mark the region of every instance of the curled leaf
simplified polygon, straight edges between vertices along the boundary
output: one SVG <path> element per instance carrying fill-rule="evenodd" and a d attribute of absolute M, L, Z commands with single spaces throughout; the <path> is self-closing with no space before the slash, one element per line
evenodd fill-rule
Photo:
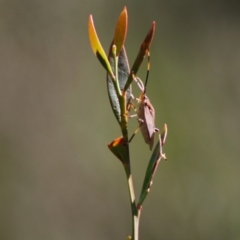
<path fill-rule="evenodd" d="M 163 129 L 161 135 L 162 146 L 165 144 L 168 130 L 167 125 L 168 124 L 164 124 Z"/>
<path fill-rule="evenodd" d="M 122 136 L 114 140 L 109 144 L 108 143 L 108 147 L 113 154 L 125 165 L 129 164 L 129 146 L 127 142 L 126 142 Z"/>

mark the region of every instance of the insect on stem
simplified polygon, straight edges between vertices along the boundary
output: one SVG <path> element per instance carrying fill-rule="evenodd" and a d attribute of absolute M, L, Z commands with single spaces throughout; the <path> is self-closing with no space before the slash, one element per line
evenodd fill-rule
<path fill-rule="evenodd" d="M 140 128 L 143 137 L 145 141 L 149 146 L 149 147 L 151 151 L 154 143 L 154 136 L 157 131 L 160 135 L 159 130 L 159 129 L 155 127 L 155 110 L 149 99 L 146 94 L 147 85 L 150 71 L 150 53 L 151 52 L 147 51 L 148 57 L 147 68 L 147 72 L 145 81 L 144 85 L 141 79 L 137 77 L 133 74 L 133 78 L 134 80 L 137 84 L 141 91 L 138 101 L 138 107 L 137 114 L 139 125 L 138 127 L 133 134 L 130 139 L 129 142 L 131 141 L 138 131 Z M 163 144 L 165 141 L 165 136 L 164 139 Z"/>

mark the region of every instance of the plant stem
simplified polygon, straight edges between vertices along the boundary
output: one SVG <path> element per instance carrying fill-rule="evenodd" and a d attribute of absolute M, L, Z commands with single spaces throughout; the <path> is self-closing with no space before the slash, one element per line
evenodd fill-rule
<path fill-rule="evenodd" d="M 115 45 L 113 45 L 112 48 L 112 52 L 114 60 L 114 70 L 115 78 L 112 77 L 113 82 L 114 86 L 119 102 L 121 113 L 121 120 L 120 125 L 124 140 L 128 143 L 128 132 L 127 123 L 128 117 L 127 119 L 126 100 L 126 91 L 121 92 L 119 84 L 118 75 L 118 58 L 116 55 L 116 50 L 117 50 Z M 132 213 L 132 240 L 138 240 L 139 238 L 139 223 L 138 210 L 136 205 L 134 189 L 132 176 L 131 173 L 130 161 L 129 150 L 128 152 L 127 163 L 123 165 L 126 173 L 128 186 L 129 190 L 130 201 Z"/>
<path fill-rule="evenodd" d="M 112 77 L 113 84 L 117 95 L 118 99 L 122 96 L 119 84 L 118 75 L 118 57 L 116 55 L 116 45 L 113 45 L 112 48 L 112 52 L 114 60 L 114 72 L 113 70 L 115 77 Z"/>
<path fill-rule="evenodd" d="M 136 205 L 134 189 L 132 176 L 131 174 L 131 170 L 130 163 L 126 165 L 124 165 L 124 166 L 127 178 L 127 180 L 129 191 L 130 200 L 132 215 L 132 240 L 138 240 L 139 238 L 139 222 L 138 211 Z"/>

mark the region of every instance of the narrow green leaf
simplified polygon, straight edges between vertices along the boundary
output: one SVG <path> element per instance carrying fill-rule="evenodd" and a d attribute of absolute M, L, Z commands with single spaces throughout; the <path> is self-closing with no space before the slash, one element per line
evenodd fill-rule
<path fill-rule="evenodd" d="M 162 153 L 162 144 L 161 137 L 159 134 L 159 140 L 156 145 L 153 152 L 148 165 L 145 176 L 141 192 L 138 204 L 138 209 L 141 207 L 148 193 L 149 193 L 152 182 L 154 175 L 155 174 L 160 161 L 162 158 L 166 159 L 165 154 Z"/>
<path fill-rule="evenodd" d="M 122 136 L 114 140 L 109 144 L 108 143 L 108 147 L 113 154 L 121 161 L 124 165 L 129 164 L 129 147 L 128 143 L 126 143 Z"/>
<path fill-rule="evenodd" d="M 109 62 L 107 57 L 104 51 L 100 42 L 97 34 L 95 29 L 93 19 L 91 14 L 89 17 L 88 27 L 89 35 L 89 37 L 90 43 L 94 53 L 97 57 L 102 65 L 111 76 L 114 76 Z"/>
<path fill-rule="evenodd" d="M 125 6 L 119 17 L 116 25 L 114 37 L 114 44 L 116 45 L 117 49 L 116 55 L 118 56 L 125 42 L 125 40 L 127 32 L 128 19 L 127 10 Z"/>
<path fill-rule="evenodd" d="M 133 73 L 129 75 L 128 79 L 124 88 L 124 91 L 126 91 L 129 87 L 131 84 L 133 79 L 132 78 L 132 74 L 134 74 L 136 75 L 143 60 L 146 54 L 150 47 L 155 31 L 155 27 L 156 23 L 154 22 L 153 22 L 151 27 L 140 48 L 137 56 L 133 65 L 131 69 L 131 73 Z"/>
<path fill-rule="evenodd" d="M 125 49 L 124 45 L 119 53 L 118 60 L 118 78 L 120 90 L 123 91 L 125 85 L 129 76 L 129 72 L 130 72 L 128 60 Z M 114 114 L 116 118 L 119 123 L 121 122 L 121 112 L 119 100 L 111 77 L 107 72 L 107 87 L 110 103 Z M 114 57 L 112 53 L 112 51 L 113 41 L 110 46 L 108 58 L 112 69 L 114 69 Z M 131 87 L 130 85 L 126 92 L 126 96 L 127 104 L 130 100 L 131 98 Z"/>

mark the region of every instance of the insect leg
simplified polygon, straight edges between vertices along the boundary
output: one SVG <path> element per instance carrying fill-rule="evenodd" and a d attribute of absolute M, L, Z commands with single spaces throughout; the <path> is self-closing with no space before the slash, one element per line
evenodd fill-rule
<path fill-rule="evenodd" d="M 161 135 L 159 132 L 158 136 L 159 134 L 159 158 L 164 158 L 162 159 L 167 160 L 166 156 L 163 152 L 163 144 Z"/>
<path fill-rule="evenodd" d="M 135 81 L 142 92 L 144 92 L 145 87 L 144 86 L 143 82 L 142 81 L 139 77 L 136 77 L 133 73 L 132 77 L 133 75 L 133 80 Z"/>
<path fill-rule="evenodd" d="M 144 122 L 141 122 L 138 127 L 134 132 L 130 138 L 128 142 L 129 143 L 130 143 L 139 130 L 141 126 L 143 123 Z"/>
<path fill-rule="evenodd" d="M 137 117 L 137 114 L 132 115 L 128 116 L 130 118 Z"/>

